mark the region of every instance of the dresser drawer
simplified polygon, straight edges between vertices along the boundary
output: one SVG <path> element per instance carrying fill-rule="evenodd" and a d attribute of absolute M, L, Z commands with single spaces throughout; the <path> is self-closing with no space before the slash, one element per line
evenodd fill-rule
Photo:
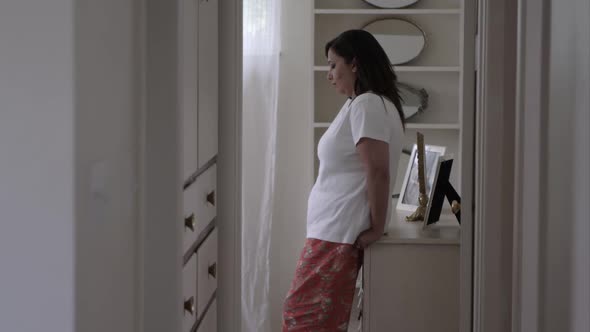
<path fill-rule="evenodd" d="M 217 287 L 217 249 L 218 245 L 217 233 L 217 229 L 214 229 L 205 240 L 197 252 L 197 288 L 198 294 L 196 310 L 199 318 L 202 314 Z"/>
<path fill-rule="evenodd" d="M 184 215 L 183 248 L 185 252 L 190 249 L 197 239 L 198 236 L 205 228 L 216 216 L 216 165 L 213 165 L 199 176 L 184 192 L 183 204 Z"/>
<path fill-rule="evenodd" d="M 183 315 L 183 332 L 190 332 L 195 323 L 197 316 L 196 308 L 197 306 L 197 259 L 196 255 L 193 255 L 183 268 L 182 277 L 182 287 L 183 301 L 182 305 Z"/>
<path fill-rule="evenodd" d="M 217 332 L 217 315 L 216 300 L 214 300 L 205 315 L 198 328 L 197 327 L 197 332 Z"/>

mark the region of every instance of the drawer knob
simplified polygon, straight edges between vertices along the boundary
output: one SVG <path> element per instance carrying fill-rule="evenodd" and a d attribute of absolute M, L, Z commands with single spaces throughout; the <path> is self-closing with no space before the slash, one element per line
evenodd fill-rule
<path fill-rule="evenodd" d="M 194 297 L 191 296 L 189 299 L 184 302 L 184 310 L 190 314 L 190 315 L 194 315 L 195 311 L 195 302 Z"/>
<path fill-rule="evenodd" d="M 214 278 L 216 278 L 216 263 L 214 263 L 208 267 L 208 274 L 212 276 Z"/>
<path fill-rule="evenodd" d="M 196 223 L 194 213 L 193 213 L 187 217 L 186 216 L 184 221 L 185 225 L 185 228 L 187 228 L 194 232 L 196 227 Z"/>
<path fill-rule="evenodd" d="M 215 192 L 213 189 L 206 197 L 206 201 L 213 206 L 215 206 Z"/>

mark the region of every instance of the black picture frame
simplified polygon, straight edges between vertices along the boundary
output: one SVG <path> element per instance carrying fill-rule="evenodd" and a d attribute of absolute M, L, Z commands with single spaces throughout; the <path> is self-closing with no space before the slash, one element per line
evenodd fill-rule
<path fill-rule="evenodd" d="M 453 159 L 441 160 L 438 165 L 434 183 L 435 183 L 433 193 L 431 199 L 429 200 L 423 226 L 424 228 L 439 221 L 442 210 L 443 203 L 446 196 L 450 205 L 453 200 L 455 200 L 460 203 L 460 198 L 459 196 L 449 181 L 453 163 Z M 460 224 L 460 211 L 455 215 Z"/>

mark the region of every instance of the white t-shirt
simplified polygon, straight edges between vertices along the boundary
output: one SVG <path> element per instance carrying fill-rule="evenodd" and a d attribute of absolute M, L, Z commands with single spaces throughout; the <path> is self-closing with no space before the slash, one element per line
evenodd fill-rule
<path fill-rule="evenodd" d="M 318 143 L 319 173 L 308 199 L 307 228 L 307 237 L 338 243 L 354 243 L 360 233 L 370 227 L 370 210 L 367 192 L 367 175 L 355 146 L 364 137 L 383 141 L 389 144 L 390 194 L 395 183 L 398 165 L 404 139 L 403 126 L 396 107 L 387 99 L 372 93 L 365 93 L 347 101 Z M 387 214 L 386 226 L 391 212 L 391 198 Z"/>

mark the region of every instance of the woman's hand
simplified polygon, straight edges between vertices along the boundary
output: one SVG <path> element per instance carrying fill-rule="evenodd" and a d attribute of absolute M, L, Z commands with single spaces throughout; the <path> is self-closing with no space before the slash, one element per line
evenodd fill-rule
<path fill-rule="evenodd" d="M 366 248 L 373 243 L 380 239 L 383 233 L 375 230 L 374 231 L 373 227 L 362 232 L 358 237 L 354 244 L 355 247 L 359 249 L 364 249 Z"/>

